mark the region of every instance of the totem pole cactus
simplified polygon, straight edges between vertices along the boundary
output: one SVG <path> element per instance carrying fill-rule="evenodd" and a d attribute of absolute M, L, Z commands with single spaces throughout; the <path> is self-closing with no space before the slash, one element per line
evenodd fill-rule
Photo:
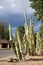
<path fill-rule="evenodd" d="M 41 39 L 40 38 L 41 42 L 41 52 L 43 56 L 43 17 L 42 15 L 42 20 L 40 28 L 40 37 Z"/>
<path fill-rule="evenodd" d="M 18 30 L 17 32 L 17 38 L 19 46 L 19 48 L 20 54 L 19 54 L 21 57 L 20 59 L 22 59 L 22 48 L 22 44 L 20 38 L 20 34 Z"/>
<path fill-rule="evenodd" d="M 27 53 L 27 42 L 25 34 L 24 33 L 23 40 L 22 51 L 22 53 L 25 61 L 25 56 Z"/>
<path fill-rule="evenodd" d="M 29 52 L 28 47 L 29 49 L 29 28 L 27 20 L 27 14 L 25 9 L 24 14 L 25 22 L 24 26 L 25 30 L 25 38 L 27 42 L 27 54 Z"/>
<path fill-rule="evenodd" d="M 12 26 L 13 25 L 9 24 L 9 36 L 10 46 L 12 50 Z"/>
<path fill-rule="evenodd" d="M 40 36 L 40 35 L 39 31 L 36 35 L 36 54 L 39 52 L 41 52 L 41 40 L 42 40 Z"/>
<path fill-rule="evenodd" d="M 19 56 L 19 52 L 18 43 L 16 39 L 15 41 L 15 50 L 13 51 L 17 51 L 15 53 L 17 57 L 18 60 L 20 60 Z"/>
<path fill-rule="evenodd" d="M 30 55 L 34 55 L 35 54 L 34 50 L 35 52 L 35 48 L 34 37 L 34 29 L 33 20 L 31 16 L 30 20 L 30 24 L 29 31 L 30 35 L 29 38 L 30 38 L 29 43 Z"/>
<path fill-rule="evenodd" d="M 15 51 L 17 49 L 16 53 L 17 57 L 19 60 L 23 59 L 23 48 L 22 50 L 23 46 L 23 38 L 25 31 L 24 30 L 24 26 L 18 26 L 15 34 L 15 40 L 16 38 L 15 45 L 15 49 L 16 47 Z M 16 45 L 17 43 L 17 47 Z"/>

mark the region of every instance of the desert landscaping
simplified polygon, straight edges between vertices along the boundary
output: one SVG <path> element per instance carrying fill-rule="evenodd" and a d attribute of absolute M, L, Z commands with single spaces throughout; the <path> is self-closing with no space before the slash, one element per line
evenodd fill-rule
<path fill-rule="evenodd" d="M 9 58 L 3 59 L 5 60 L 0 60 L 0 65 L 43 65 L 43 56 L 26 56 L 25 61 L 24 60 L 18 61 L 18 60 L 13 57 L 15 56 L 12 56 L 13 60 L 13 62 L 10 62 L 11 57 Z"/>
<path fill-rule="evenodd" d="M 0 65 L 43 65 L 43 0 L 0 0 Z"/>

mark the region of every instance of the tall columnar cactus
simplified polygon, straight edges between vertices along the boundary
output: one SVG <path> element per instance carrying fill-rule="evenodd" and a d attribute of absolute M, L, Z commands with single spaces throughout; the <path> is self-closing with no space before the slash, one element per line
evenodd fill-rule
<path fill-rule="evenodd" d="M 43 17 L 42 18 L 41 26 L 40 26 L 40 38 L 41 38 L 41 52 L 43 52 Z M 43 54 L 43 53 L 42 54 Z"/>
<path fill-rule="evenodd" d="M 24 36 L 22 38 L 22 42 L 21 39 L 20 33 L 17 29 L 17 34 L 16 32 L 17 37 L 15 43 L 15 47 L 16 55 L 18 59 L 19 60 L 23 59 L 24 56 L 24 59 L 27 52 L 27 48 L 26 45 L 27 47 L 27 42 L 25 37 L 25 33 Z"/>
<path fill-rule="evenodd" d="M 15 48 L 17 48 L 15 50 L 18 50 L 16 51 L 16 54 L 19 60 L 21 60 L 23 55 L 23 51 L 22 51 L 23 49 L 22 48 L 23 48 L 23 37 L 25 32 L 24 32 L 24 26 L 19 26 L 19 27 L 18 26 L 15 35 L 16 42 L 15 42 Z M 18 45 L 16 46 L 16 44 Z M 17 42 L 17 43 L 16 42 Z"/>
<path fill-rule="evenodd" d="M 27 54 L 27 42 L 25 34 L 24 33 L 23 39 L 23 43 L 22 52 L 24 56 Z"/>
<path fill-rule="evenodd" d="M 22 60 L 22 44 L 19 31 L 17 31 L 17 37 L 19 48 L 20 53 L 21 57 Z"/>
<path fill-rule="evenodd" d="M 19 52 L 18 43 L 16 39 L 15 44 L 15 50 L 14 50 L 18 60 L 20 60 L 19 56 Z"/>
<path fill-rule="evenodd" d="M 29 43 L 30 55 L 34 55 L 35 53 L 34 52 L 35 48 L 34 37 L 34 29 L 33 20 L 31 16 L 30 20 L 30 24 L 29 31 L 30 36 L 28 37 L 30 38 Z"/>
<path fill-rule="evenodd" d="M 21 50 L 20 46 L 21 46 L 19 43 L 18 39 L 18 35 L 17 31 L 19 30 L 16 30 L 15 37 L 14 43 L 15 42 L 13 45 L 13 49 L 18 60 L 20 61 L 22 58 L 21 54 Z M 19 32 L 19 34 L 20 34 L 20 33 Z"/>
<path fill-rule="evenodd" d="M 27 14 L 25 9 L 24 14 L 25 22 L 24 26 L 25 30 L 25 36 L 27 43 L 27 51 L 30 51 L 28 50 L 29 46 L 29 27 L 27 21 Z"/>
<path fill-rule="evenodd" d="M 9 24 L 9 36 L 10 46 L 12 50 L 12 26 L 13 25 Z"/>
<path fill-rule="evenodd" d="M 41 40 L 42 40 L 40 36 L 40 35 L 39 31 L 36 35 L 36 53 L 38 53 L 38 51 L 41 51 Z"/>
<path fill-rule="evenodd" d="M 26 9 L 24 13 L 25 21 L 25 26 L 24 24 L 25 31 L 25 35 L 28 43 L 28 47 L 29 55 L 32 54 L 30 55 L 34 54 L 35 45 L 34 42 L 34 28 L 32 16 L 30 19 L 30 26 L 28 26 L 27 20 L 27 16 Z"/>
<path fill-rule="evenodd" d="M 12 26 L 13 25 L 9 24 L 9 39 L 11 42 L 12 38 Z"/>

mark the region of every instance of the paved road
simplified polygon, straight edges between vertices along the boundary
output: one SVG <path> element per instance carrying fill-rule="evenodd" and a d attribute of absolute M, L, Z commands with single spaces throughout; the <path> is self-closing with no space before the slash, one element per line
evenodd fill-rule
<path fill-rule="evenodd" d="M 14 52 L 10 50 L 2 49 L 0 51 L 0 59 L 3 58 L 10 56 L 13 56 L 14 54 Z"/>

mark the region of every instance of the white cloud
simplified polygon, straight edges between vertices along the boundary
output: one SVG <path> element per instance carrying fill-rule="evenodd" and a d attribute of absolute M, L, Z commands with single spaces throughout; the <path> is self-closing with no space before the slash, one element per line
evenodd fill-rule
<path fill-rule="evenodd" d="M 27 8 L 27 12 L 28 14 L 32 14 L 36 11 L 35 10 L 29 7 Z"/>
<path fill-rule="evenodd" d="M 3 6 L 0 6 L 0 9 L 3 9 Z"/>
<path fill-rule="evenodd" d="M 11 7 L 16 7 L 16 5 L 15 4 L 11 4 Z"/>
<path fill-rule="evenodd" d="M 19 14 L 23 14 L 24 12 L 24 7 L 25 7 L 28 14 L 30 15 L 34 13 L 34 10 L 33 9 L 29 7 L 31 3 L 30 4 L 29 0 L 0 0 L 0 5 L 3 5 L 1 6 L 0 7 L 0 9 L 2 9 L 4 10 L 0 10 L 0 15 L 5 16 L 3 15 L 9 16 L 9 14 L 16 14 L 14 13 Z M 3 6 L 3 7 L 2 8 L 2 6 Z M 3 8 L 4 6 L 4 9 Z"/>
<path fill-rule="evenodd" d="M 0 4 L 4 6 L 4 10 L 3 11 L 6 11 L 6 13 L 8 12 L 9 14 L 11 10 L 12 13 L 15 13 L 16 12 L 16 13 L 20 13 L 20 12 L 23 13 L 24 10 L 23 9 L 25 7 L 28 13 L 30 14 L 34 12 L 34 10 L 30 9 L 29 5 L 30 6 L 30 2 L 28 0 L 2 0 L 2 1 L 0 1 Z M 1 6 L 0 9 L 2 9 L 3 7 Z M 14 8 L 14 7 L 16 7 Z M 20 8 L 18 9 L 18 8 Z M 30 12 L 32 12 L 30 13 Z M 9 12 L 8 11 L 9 11 Z"/>

